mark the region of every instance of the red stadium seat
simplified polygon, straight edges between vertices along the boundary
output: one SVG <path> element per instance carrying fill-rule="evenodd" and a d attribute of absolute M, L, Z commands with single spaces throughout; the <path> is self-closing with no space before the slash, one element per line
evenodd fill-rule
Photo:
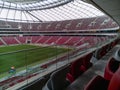
<path fill-rule="evenodd" d="M 78 79 L 78 75 L 79 76 L 83 73 L 91 66 L 93 65 L 90 63 L 91 56 L 92 58 L 92 53 L 91 53 L 89 54 L 88 54 L 80 58 L 79 58 L 71 64 L 70 72 L 67 74 L 67 77 L 70 82 L 73 82 L 77 77 Z"/>
<path fill-rule="evenodd" d="M 110 58 L 110 59 L 107 64 L 105 68 L 104 78 L 108 80 L 110 80 L 112 77 L 114 73 L 115 73 L 119 66 L 119 62 L 114 59 L 115 58 Z"/>
<path fill-rule="evenodd" d="M 68 80 L 69 81 L 72 83 L 74 80 L 73 76 L 69 73 L 67 73 L 66 77 Z"/>
<path fill-rule="evenodd" d="M 85 87 L 84 90 L 107 90 L 107 88 L 109 83 L 110 82 L 106 80 L 102 77 L 98 75 L 94 77 L 93 77 Z"/>
<path fill-rule="evenodd" d="M 104 78 L 100 76 L 99 75 L 95 77 L 92 79 L 91 80 L 85 87 L 84 90 L 120 90 L 120 67 L 115 73 L 111 79 L 110 81 L 105 79 L 106 78 Z"/>
<path fill-rule="evenodd" d="M 120 90 L 120 67 L 113 76 L 111 80 L 109 85 L 108 90 Z"/>

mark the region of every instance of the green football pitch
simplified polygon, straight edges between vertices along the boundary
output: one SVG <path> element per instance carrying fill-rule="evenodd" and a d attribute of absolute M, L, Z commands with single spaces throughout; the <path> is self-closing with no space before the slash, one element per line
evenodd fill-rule
<path fill-rule="evenodd" d="M 13 66 L 17 69 L 17 68 L 21 68 L 26 66 L 28 65 L 32 65 L 33 63 L 42 62 L 47 61 L 45 60 L 50 60 L 50 58 L 53 58 L 57 56 L 55 55 L 59 55 L 68 51 L 70 51 L 66 48 L 57 48 L 49 46 L 50 47 L 44 47 L 32 45 L 16 45 L 14 46 L 10 46 L 0 47 L 0 73 L 8 72 L 8 71 L 12 65 Z"/>

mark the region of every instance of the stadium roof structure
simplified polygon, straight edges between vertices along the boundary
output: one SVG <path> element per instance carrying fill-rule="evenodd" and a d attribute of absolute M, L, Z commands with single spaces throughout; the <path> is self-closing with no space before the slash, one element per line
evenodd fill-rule
<path fill-rule="evenodd" d="M 103 13 L 92 5 L 88 3 L 84 2 L 80 0 L 0 0 L 0 20 L 10 21 L 25 22 L 39 22 L 56 21 L 70 20 L 74 19 L 87 18 L 93 17 L 102 16 L 105 14 Z"/>

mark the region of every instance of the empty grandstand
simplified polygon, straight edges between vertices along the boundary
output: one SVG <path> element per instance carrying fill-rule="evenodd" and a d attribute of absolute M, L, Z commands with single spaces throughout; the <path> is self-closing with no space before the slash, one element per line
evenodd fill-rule
<path fill-rule="evenodd" d="M 113 12 L 119 7 L 119 0 L 112 1 L 106 0 L 0 0 L 0 90 L 120 90 L 119 69 L 119 58 L 118 54 L 120 46 L 119 25 L 120 18 L 118 17 L 119 13 L 117 11 Z M 107 5 L 108 2 L 111 5 Z"/>

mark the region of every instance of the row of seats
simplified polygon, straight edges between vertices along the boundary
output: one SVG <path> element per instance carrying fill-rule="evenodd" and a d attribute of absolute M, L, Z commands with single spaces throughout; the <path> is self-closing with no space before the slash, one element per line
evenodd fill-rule
<path fill-rule="evenodd" d="M 108 66 L 110 62 L 108 62 L 109 59 L 109 61 L 113 60 L 113 56 L 112 58 L 110 58 L 114 53 L 115 51 L 118 47 L 117 46 L 114 48 L 105 55 L 104 58 L 102 58 L 98 61 L 94 63 L 93 62 L 93 66 L 81 75 L 72 83 L 65 89 L 68 90 L 84 90 L 85 86 L 87 89 L 87 85 L 88 81 L 91 86 L 89 87 L 92 88 L 87 90 L 105 90 L 101 88 L 105 88 L 104 84 L 105 85 L 108 86 L 106 85 L 110 83 L 108 82 L 111 81 L 106 79 L 105 78 L 105 75 L 107 79 L 110 75 L 108 74 L 112 72 L 114 76 L 114 72 L 117 70 L 116 66 L 115 66 L 112 64 L 111 63 L 112 67 L 112 71 L 110 67 L 108 67 Z M 95 79 L 91 79 L 94 81 L 98 80 L 100 81 L 98 82 L 94 82 L 99 84 L 97 84 L 97 85 L 93 83 L 90 82 L 91 78 L 95 76 L 95 78 L 97 74 L 98 75 L 102 75 L 100 77 L 103 76 L 104 76 L 105 82 L 103 82 L 102 86 L 103 84 L 103 86 L 98 87 L 103 80 L 104 79 L 100 79 L 99 80 L 99 76 L 97 78 L 98 79 L 93 80 Z M 109 71 L 105 72 L 106 68 L 109 68 Z M 93 57 L 91 60 L 94 59 Z M 106 75 L 107 73 L 107 77 Z M 114 88 L 113 90 L 115 90 Z M 115 58 L 114 59 L 115 61 Z M 97 89 L 94 89 L 95 88 Z"/>
<path fill-rule="evenodd" d="M 112 80 L 108 80 L 103 77 L 98 75 L 99 76 L 96 76 L 93 78 L 92 79 L 85 87 L 84 90 L 120 90 L 120 67 L 114 74 L 111 79 Z"/>
<path fill-rule="evenodd" d="M 48 22 L 44 23 L 24 23 L 10 22 L 6 23 L 9 25 L 13 28 L 19 28 L 23 31 L 58 31 L 59 29 L 59 31 L 63 30 L 61 31 L 72 30 L 82 30 L 97 29 L 104 29 L 113 28 L 118 26 L 113 20 L 108 17 L 104 16 L 99 17 L 87 18 L 74 20 L 58 21 L 50 22 L 46 23 Z M 7 24 L 0 23 L 0 26 L 4 26 Z"/>
<path fill-rule="evenodd" d="M 71 63 L 69 67 L 67 66 L 64 68 L 58 70 L 51 74 L 50 78 L 45 85 L 42 90 L 64 90 L 66 86 L 70 84 L 71 83 L 76 79 L 89 68 L 93 65 L 92 64 L 90 61 L 93 55 L 93 52 L 90 53 L 79 58 L 73 62 Z M 107 79 L 104 83 L 104 85 L 108 85 L 109 81 Z M 98 76 L 97 79 L 98 79 L 102 76 Z M 101 81 L 102 83 L 102 78 Z M 98 90 L 100 90 L 99 88 Z"/>
<path fill-rule="evenodd" d="M 100 59 L 110 50 L 117 44 L 119 40 L 114 40 L 116 41 L 112 42 L 111 43 L 106 45 L 101 48 L 97 49 L 93 54 L 93 55 L 98 61 Z"/>
<path fill-rule="evenodd" d="M 92 53 L 90 53 L 84 56 L 79 58 L 73 62 L 72 62 L 70 67 L 70 71 L 71 72 L 67 73 L 67 77 L 70 82 L 73 82 L 77 77 L 78 79 L 78 75 L 79 76 L 84 72 L 90 67 L 92 66 L 92 62 L 91 64 L 90 60 L 92 56 Z"/>
<path fill-rule="evenodd" d="M 80 46 L 78 47 L 82 46 L 83 47 L 87 45 L 92 46 L 96 45 L 98 43 L 103 42 L 107 40 L 107 38 L 103 36 L 103 37 L 88 36 L 84 37 L 86 36 L 32 36 L 18 37 L 14 37 L 10 36 L 12 37 L 1 37 L 0 40 L 0 45 L 5 45 L 3 44 L 7 45 L 18 44 L 23 44 L 28 42 L 28 40 L 30 44 L 31 43 L 35 44 L 33 43 L 37 44 L 35 43 L 40 44 L 55 45 L 63 45 L 76 46 Z M 104 40 L 101 39 L 105 38 L 104 39 Z"/>
<path fill-rule="evenodd" d="M 108 47 L 108 45 L 103 46 L 102 48 L 98 49 L 94 52 L 94 57 L 99 60 L 101 58 L 112 48 Z"/>
<path fill-rule="evenodd" d="M 94 52 L 84 56 L 80 58 L 79 58 L 71 64 L 71 68 L 69 73 L 67 75 L 68 80 L 71 82 L 72 82 L 79 76 L 84 72 L 90 67 L 92 66 L 92 62 L 91 64 L 92 61 L 89 60 L 93 60 L 90 58 L 94 57 L 98 60 L 104 56 L 109 50 L 113 48 L 116 44 L 115 42 L 117 42 L 117 40 L 114 42 L 109 43 L 111 44 L 106 45 L 99 49 L 99 50 L 100 51 L 96 50 Z M 112 60 L 110 60 L 109 65 L 111 61 Z"/>
<path fill-rule="evenodd" d="M 92 63 L 90 62 L 91 58 L 93 55 L 93 53 L 90 53 L 86 55 L 80 58 L 79 58 L 73 62 L 72 62 L 70 66 L 70 70 L 66 75 L 67 80 L 71 83 L 78 77 L 83 73 L 90 67 L 92 66 Z M 55 61 L 51 62 L 48 63 L 41 66 L 41 67 L 46 68 L 48 65 L 49 67 L 49 63 L 51 65 L 55 63 L 56 63 L 56 59 Z M 106 49 L 104 48 L 105 46 L 107 50 L 108 45 L 104 46 L 103 49 Z M 109 44 L 111 45 L 115 42 L 111 43 Z M 60 60 L 62 60 L 61 57 Z M 113 47 L 112 45 L 111 47 Z"/>
<path fill-rule="evenodd" d="M 119 77 L 120 73 L 120 66 L 119 68 L 120 62 L 120 49 L 118 49 L 113 56 L 112 58 L 111 56 L 107 63 L 105 69 L 104 73 L 104 77 L 103 77 L 99 75 L 96 76 L 92 78 L 89 82 L 85 87 L 84 90 L 120 90 L 120 75 Z"/>

